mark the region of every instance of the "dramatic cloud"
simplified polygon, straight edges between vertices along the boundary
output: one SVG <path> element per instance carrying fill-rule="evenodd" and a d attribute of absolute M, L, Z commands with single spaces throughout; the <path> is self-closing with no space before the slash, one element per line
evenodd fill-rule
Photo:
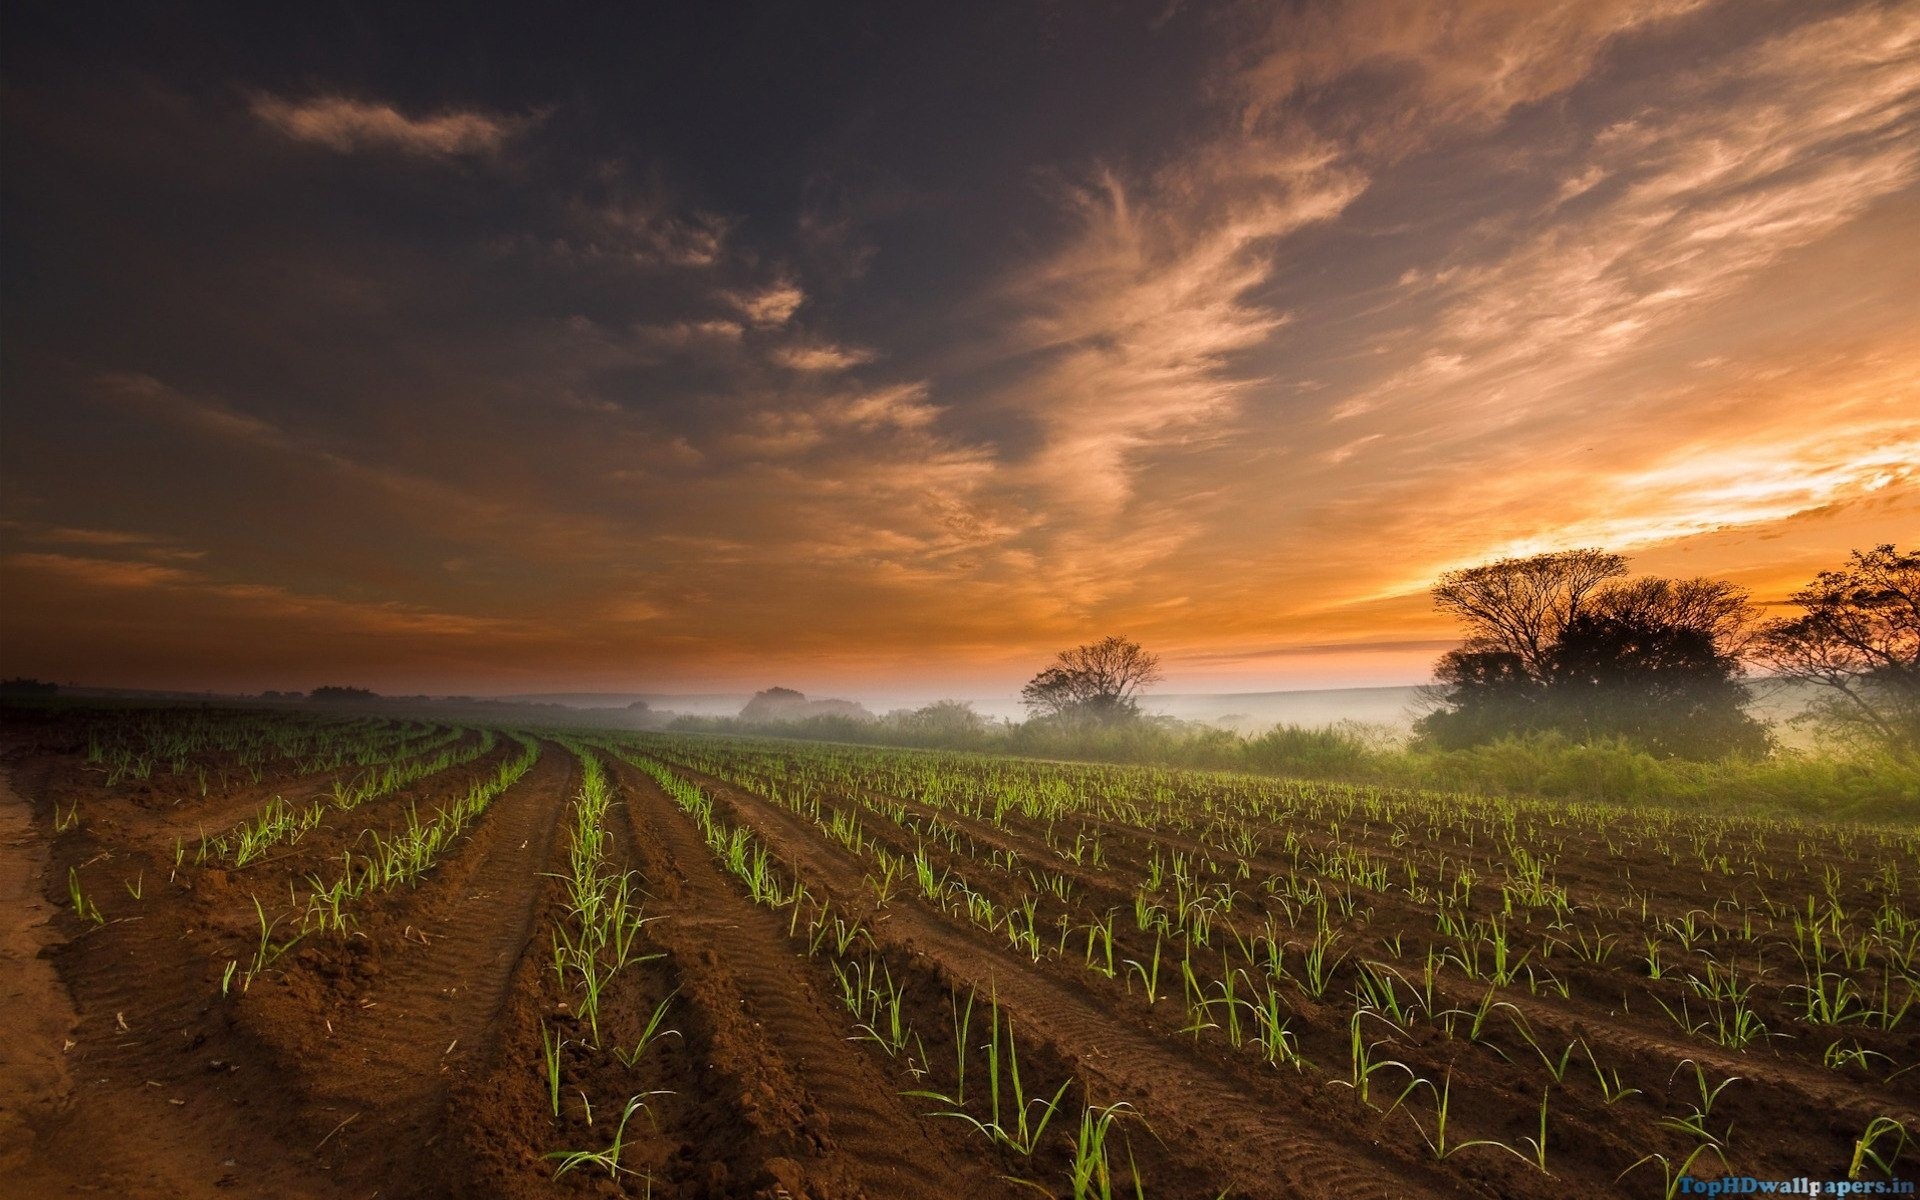
<path fill-rule="evenodd" d="M 291 9 L 182 48 L 158 17 L 102 28 L 52 9 L 0 46 L 7 70 L 0 572 L 9 629 L 0 672 L 153 684 L 303 686 L 331 678 L 408 691 L 801 685 L 1005 694 L 1061 645 L 1122 631 L 1163 650 L 1176 688 L 1416 681 L 1455 633 L 1424 595 L 1436 572 L 1502 554 L 1598 543 L 1649 571 L 1726 575 L 1775 599 L 1858 545 L 1910 540 L 1920 507 L 1920 12 L 1895 2 L 1391 0 L 1226 7 L 1142 4 L 1021 8 L 987 24 L 960 7 L 755 9 L 753 47 L 691 55 L 685 45 L 740 46 L 735 18 L 701 10 L 672 38 L 645 9 L 507 34 L 477 22 L 435 70 L 367 46 L 414 44 L 398 12 L 360 29 Z M 824 71 L 810 45 L 863 46 Z"/>
<path fill-rule="evenodd" d="M 1071 196 L 1082 230 L 1066 250 L 1015 283 L 1015 295 L 1033 310 L 1017 325 L 1017 351 L 1041 355 L 1047 365 L 1019 385 L 1020 403 L 1032 409 L 1049 435 L 1033 469 L 1067 503 L 1109 514 L 1128 501 L 1134 454 L 1170 439 L 1218 436 L 1236 398 L 1252 380 L 1233 372 L 1233 356 L 1264 343 L 1286 318 L 1245 298 L 1268 278 L 1275 241 L 1307 223 L 1334 217 L 1359 187 L 1309 161 L 1296 166 L 1282 194 L 1251 196 L 1189 225 L 1184 209 L 1141 211 L 1114 177 Z"/>
<path fill-rule="evenodd" d="M 1517 214 L 1510 224 L 1520 236 L 1500 257 L 1458 260 L 1402 280 L 1408 291 L 1431 289 L 1448 299 L 1438 323 L 1405 330 L 1404 341 L 1419 344 L 1421 358 L 1365 398 L 1364 406 L 1427 398 L 1461 432 L 1506 422 L 1525 407 L 1654 339 L 1679 320 L 1728 300 L 1748 275 L 1845 225 L 1882 198 L 1911 186 L 1920 167 L 1920 22 L 1872 10 L 1819 22 L 1679 81 L 1660 107 L 1601 127 L 1572 168 L 1583 202 L 1542 214 Z M 1342 416 L 1363 410 L 1350 402 Z"/>

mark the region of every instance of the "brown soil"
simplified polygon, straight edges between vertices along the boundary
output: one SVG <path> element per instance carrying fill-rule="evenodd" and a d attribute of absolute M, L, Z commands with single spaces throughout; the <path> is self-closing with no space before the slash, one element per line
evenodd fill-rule
<path fill-rule="evenodd" d="M 0 1176 L 42 1187 L 51 1182 L 44 1170 L 51 1156 L 35 1127 L 57 1116 L 71 1091 L 65 1046 L 75 1020 L 72 1003 L 43 951 L 54 944 L 58 935 L 49 927 L 54 908 L 43 896 L 47 848 L 33 828 L 28 807 L 0 775 L 0 999 L 8 1013 L 6 1038 L 0 1040 L 0 1076 L 9 1084 L 0 1096 Z"/>
<path fill-rule="evenodd" d="M 1821 1065 L 1821 1046 L 1783 1041 L 1741 1053 L 1688 1037 L 1650 1007 L 1679 986 L 1556 955 L 1567 995 L 1506 988 L 1503 1014 L 1478 1041 L 1443 1037 L 1432 1024 L 1377 1032 L 1384 1053 L 1452 1086 L 1453 1142 L 1489 1137 L 1520 1145 L 1543 1091 L 1551 1100 L 1552 1181 L 1515 1155 L 1473 1148 L 1437 1162 L 1419 1136 L 1433 1127 L 1431 1098 L 1367 1107 L 1345 1086 L 1351 961 L 1323 1002 L 1287 996 L 1305 1070 L 1269 1066 L 1219 1032 L 1189 1029 L 1173 958 L 1150 1005 L 1132 979 L 1086 970 L 1076 949 L 1034 957 L 904 884 L 884 906 L 874 899 L 872 853 L 927 857 L 1003 909 L 1036 898 L 1043 941 L 1112 910 L 1116 959 L 1148 959 L 1157 944 L 1130 916 L 1136 884 L 1162 856 L 1216 854 L 1225 824 L 1145 830 L 1117 821 L 978 820 L 929 803 L 859 789 L 815 795 L 822 815 L 859 813 L 871 848 L 857 855 L 776 796 L 778 767 L 733 784 L 659 758 L 713 799 L 715 815 L 765 848 L 779 880 L 806 888 L 803 904 L 758 905 L 650 774 L 605 748 L 543 740 L 539 759 L 413 884 L 370 894 L 354 906 L 352 933 L 309 935 L 249 980 L 261 918 L 290 921 L 296 898 L 380 837 L 432 818 L 520 751 L 509 737 L 487 756 L 323 821 L 248 867 L 175 859 L 175 837 L 228 829 L 268 801 L 325 795 L 339 772 L 271 771 L 216 795 L 107 779 L 88 765 L 78 729 L 43 717 L 0 740 L 0 989 L 11 1035 L 0 1044 L 0 1196 L 543 1197 L 565 1195 L 831 1200 L 1025 1197 L 1029 1179 L 1065 1196 L 1071 1134 L 1083 1105 L 1125 1104 L 1114 1142 L 1153 1198 L 1531 1196 L 1546 1188 L 1632 1196 L 1658 1191 L 1654 1167 L 1620 1179 L 1621 1168 L 1654 1149 L 1683 1158 L 1687 1140 L 1660 1122 L 1684 1110 L 1691 1077 L 1672 1073 L 1683 1059 L 1733 1083 L 1713 1114 L 1732 1127 L 1735 1170 L 1837 1177 L 1852 1140 L 1873 1116 L 1895 1116 L 1920 1134 L 1920 1070 L 1886 1082 Z M 599 759 L 612 783 L 607 868 L 644 892 L 647 921 L 589 1023 L 576 985 L 555 975 L 551 939 L 571 921 L 565 884 L 582 753 Z M 989 1007 L 1016 1030 L 1027 1095 L 1067 1094 L 1059 1117 L 1030 1157 L 996 1147 L 951 1112 L 964 1106 L 907 1092 L 949 1089 L 957 1055 L 978 1101 Z M 1392 863 L 1491 860 L 1491 847 L 1373 827 L 1329 830 L 1242 822 L 1250 878 L 1284 874 L 1298 857 L 1344 844 Z M 889 1054 L 843 1006 L 839 973 L 858 965 L 894 981 L 914 1046 Z M 1706 907 L 1697 870 L 1622 843 L 1639 903 L 1675 917 Z M 1599 1098 L 1583 1057 L 1557 1082 L 1518 1031 L 1520 1021 L 1553 1053 L 1578 1038 L 1641 1091 L 1613 1104 Z M 1367 942 L 1430 940 L 1433 913 L 1393 889 L 1365 893 Z M 1920 1062 L 1920 1035 L 1912 1025 L 1844 1031 L 1890 1063 Z M 1278 897 L 1243 883 L 1232 921 L 1297 936 Z M 1571 895 L 1605 897 L 1615 876 L 1569 846 L 1557 875 Z M 617 1174 L 587 1166 L 555 1177 L 562 1153 L 606 1148 L 632 1102 Z M 1484 989 L 1456 976 L 1438 985 L 1444 1004 L 1471 1009 Z M 1774 845 L 1764 862 L 1781 877 L 1805 869 L 1800 846 Z M 1074 863 L 1053 850 L 1082 836 L 1101 839 L 1102 860 Z M 953 1031 L 956 1004 L 971 992 L 977 1006 L 964 1050 Z M 822 950 L 831 918 L 860 924 L 845 950 Z M 1036 892 L 1034 869 L 1058 875 L 1068 895 Z M 1756 1002 L 1772 1029 L 1792 1027 L 1773 999 Z M 558 1047 L 559 1089 L 550 1091 L 543 1042 Z M 628 1059 L 657 1010 L 661 1033 Z M 75 913 L 70 882 L 101 919 Z"/>

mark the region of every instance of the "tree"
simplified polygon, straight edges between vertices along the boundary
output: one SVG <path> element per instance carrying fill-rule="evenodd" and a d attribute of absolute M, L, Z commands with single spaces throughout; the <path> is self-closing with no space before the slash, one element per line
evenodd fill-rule
<path fill-rule="evenodd" d="M 1626 618 L 1700 631 L 1709 636 L 1718 650 L 1737 656 L 1747 648 L 1754 630 L 1755 611 L 1745 590 L 1726 581 L 1700 578 L 1682 580 L 1649 577 L 1609 585 L 1595 593 L 1585 610 L 1601 616 Z"/>
<path fill-rule="evenodd" d="M 776 686 L 755 693 L 739 713 L 739 718 L 744 721 L 755 722 L 790 720 L 803 713 L 808 703 L 806 696 L 798 690 Z"/>
<path fill-rule="evenodd" d="M 1435 666 L 1436 685 L 1427 698 L 1434 708 L 1418 725 L 1419 732 L 1442 747 L 1455 748 L 1482 743 L 1506 734 L 1538 731 L 1555 725 L 1549 710 L 1548 656 L 1564 625 L 1579 614 L 1597 587 L 1626 573 L 1624 557 L 1592 548 L 1505 559 L 1443 574 L 1432 590 L 1435 606 L 1466 623 L 1466 635 L 1461 648 L 1445 653 Z"/>
<path fill-rule="evenodd" d="M 1114 635 L 1058 654 L 1054 662 L 1033 678 L 1022 690 L 1022 702 L 1035 717 L 1094 722 L 1110 722 L 1132 718 L 1138 714 L 1137 697 L 1142 690 L 1161 680 L 1157 657 L 1134 642 Z"/>
<path fill-rule="evenodd" d="M 1756 641 L 1754 658 L 1779 676 L 1825 688 L 1825 701 L 1817 710 L 1836 730 L 1863 734 L 1902 757 L 1920 757 L 1920 551 L 1901 552 L 1888 542 L 1865 552 L 1856 550 L 1841 569 L 1820 572 L 1812 582 L 1789 599 L 1804 615 L 1767 622 Z"/>
<path fill-rule="evenodd" d="M 872 714 L 860 704 L 842 699 L 809 700 L 805 694 L 793 689 L 776 686 L 756 693 L 740 711 L 739 720 L 750 723 L 788 723 L 823 717 L 837 717 L 862 721 L 873 720 Z"/>
<path fill-rule="evenodd" d="M 1545 676 L 1545 656 L 1562 627 L 1579 612 L 1589 596 L 1607 581 L 1627 574 L 1624 557 L 1597 549 L 1578 549 L 1499 561 L 1443 574 L 1431 592 L 1436 606 L 1466 622 L 1469 631 L 1464 649 L 1470 652 L 1502 652 L 1516 657 L 1523 672 L 1537 680 Z"/>
<path fill-rule="evenodd" d="M 1549 654 L 1548 708 L 1555 726 L 1581 737 L 1617 736 L 1657 754 L 1706 759 L 1730 752 L 1761 753 L 1769 746 L 1765 728 L 1744 711 L 1749 696 L 1738 680 L 1742 666 L 1732 648 L 1746 627 L 1732 625 L 1725 636 L 1717 636 L 1710 614 L 1681 615 L 1659 604 L 1635 608 L 1629 596 L 1578 614 L 1563 627 Z"/>
<path fill-rule="evenodd" d="M 1440 747 L 1454 749 L 1483 743 L 1507 734 L 1537 731 L 1548 727 L 1546 690 L 1541 680 L 1528 670 L 1518 654 L 1504 650 L 1471 650 L 1463 647 L 1444 654 L 1435 666 L 1436 683 L 1427 696 L 1433 710 L 1415 724 L 1417 731 Z"/>
<path fill-rule="evenodd" d="M 1435 708 L 1418 726 L 1422 734 L 1443 747 L 1471 746 L 1507 734 L 1557 730 L 1578 739 L 1618 736 L 1656 753 L 1704 757 L 1765 749 L 1766 731 L 1746 714 L 1739 651 L 1746 645 L 1753 618 L 1745 591 L 1723 580 L 1646 578 L 1624 582 L 1625 559 L 1599 550 L 1577 550 L 1502 561 L 1446 574 L 1434 589 L 1435 604 L 1467 622 L 1467 639 L 1436 663 Z"/>

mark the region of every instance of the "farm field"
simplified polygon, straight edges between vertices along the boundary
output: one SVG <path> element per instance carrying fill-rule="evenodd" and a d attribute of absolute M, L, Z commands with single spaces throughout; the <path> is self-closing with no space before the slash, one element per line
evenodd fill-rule
<path fill-rule="evenodd" d="M 213 1196 L 1144 1197 L 1679 1195 L 1683 1176 L 1884 1180 L 1911 1175 L 1920 1125 L 1920 831 L 1636 812 L 1234 775 L 682 735 L 495 729 L 340 715 L 126 708 L 10 710 L 2 727 L 13 873 L 39 882 L 10 917 L 5 993 L 18 1016 L 0 1132 L 0 1190 L 25 1195 Z"/>

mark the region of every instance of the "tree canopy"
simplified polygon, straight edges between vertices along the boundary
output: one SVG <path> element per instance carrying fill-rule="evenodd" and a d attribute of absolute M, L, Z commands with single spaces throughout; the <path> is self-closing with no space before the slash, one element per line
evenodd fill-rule
<path fill-rule="evenodd" d="M 1820 687 L 1827 697 L 1819 712 L 1836 729 L 1868 738 L 1904 757 L 1920 757 L 1920 551 L 1899 552 L 1893 544 L 1882 544 L 1868 551 L 1854 551 L 1845 567 L 1820 573 L 1789 601 L 1804 610 L 1801 616 L 1774 620 L 1763 626 L 1755 643 L 1755 658 L 1777 675 Z"/>
<path fill-rule="evenodd" d="M 1466 624 L 1464 644 L 1438 660 L 1436 708 L 1418 724 L 1421 734 L 1445 748 L 1477 744 L 1511 733 L 1557 730 L 1575 738 L 1620 737 L 1655 753 L 1693 757 L 1765 750 L 1765 730 L 1746 713 L 1739 655 L 1753 622 L 1745 591 L 1722 580 L 1627 579 L 1624 558 L 1601 550 L 1585 549 L 1508 559 L 1444 575 L 1433 590 L 1435 604 Z"/>
<path fill-rule="evenodd" d="M 1138 694 L 1161 679 L 1157 657 L 1136 643 L 1114 635 L 1058 653 L 1054 662 L 1037 675 L 1022 689 L 1022 702 L 1034 717 L 1106 723 L 1138 716 Z"/>
<path fill-rule="evenodd" d="M 1524 674 L 1537 679 L 1545 674 L 1545 657 L 1563 625 L 1578 613 L 1593 591 L 1608 580 L 1627 574 L 1622 556 L 1596 549 L 1579 549 L 1497 561 L 1444 574 L 1432 590 L 1435 605 L 1466 623 L 1469 631 L 1464 650 L 1470 653 L 1497 653 L 1512 656 Z"/>

